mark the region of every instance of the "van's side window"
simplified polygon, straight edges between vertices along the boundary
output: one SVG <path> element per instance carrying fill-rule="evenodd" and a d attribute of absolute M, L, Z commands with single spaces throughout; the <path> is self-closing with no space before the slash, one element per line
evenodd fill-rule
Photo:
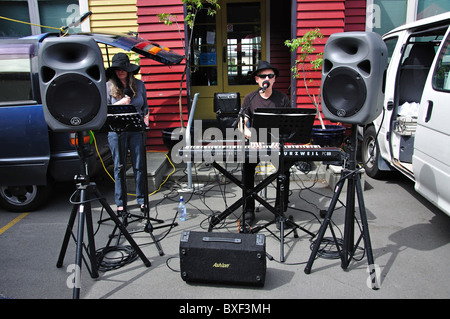
<path fill-rule="evenodd" d="M 441 91 L 450 91 L 450 35 L 445 41 L 439 56 L 433 75 L 433 89 Z"/>
<path fill-rule="evenodd" d="M 398 105 L 416 103 L 420 103 L 423 90 L 436 53 L 437 40 L 432 36 L 416 36 L 414 35 L 409 38 L 408 42 L 405 46 L 401 64 L 399 68 L 398 83 Z"/>
<path fill-rule="evenodd" d="M 397 44 L 398 40 L 398 37 L 396 36 L 394 37 L 385 39 L 384 41 L 387 47 L 388 51 L 388 64 L 389 64 L 395 48 Z"/>
<path fill-rule="evenodd" d="M 18 47 L 17 45 L 6 45 L 0 47 L 0 103 L 4 104 L 8 102 L 32 100 L 31 60 L 29 52 L 30 50 L 30 46 L 25 44 Z"/>

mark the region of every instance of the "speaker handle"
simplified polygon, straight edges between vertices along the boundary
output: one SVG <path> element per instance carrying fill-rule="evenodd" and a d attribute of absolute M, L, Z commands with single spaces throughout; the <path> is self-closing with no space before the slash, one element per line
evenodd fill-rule
<path fill-rule="evenodd" d="M 243 241 L 239 238 L 224 238 L 216 237 L 218 238 L 210 237 L 204 237 L 201 239 L 205 242 L 224 242 L 236 244 L 241 244 L 242 242 Z"/>

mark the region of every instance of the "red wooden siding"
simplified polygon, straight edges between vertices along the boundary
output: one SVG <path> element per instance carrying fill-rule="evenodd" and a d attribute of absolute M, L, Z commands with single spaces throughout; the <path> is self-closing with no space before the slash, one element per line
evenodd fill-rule
<path fill-rule="evenodd" d="M 366 0 L 345 0 L 345 27 L 344 31 L 365 31 L 366 13 Z"/>
<path fill-rule="evenodd" d="M 301 37 L 307 32 L 312 29 L 319 28 L 324 37 L 323 41 L 319 39 L 316 42 L 316 53 L 323 52 L 324 47 L 327 39 L 331 34 L 344 31 L 345 11 L 345 0 L 297 0 L 297 37 Z M 306 90 L 303 79 L 297 79 L 296 96 L 296 101 L 297 107 L 304 107 L 311 108 L 313 106 Z M 307 74 L 308 87 L 311 93 L 318 96 L 320 91 L 321 77 L 321 71 L 312 71 Z"/>
<path fill-rule="evenodd" d="M 291 38 L 291 23 L 290 25 L 291 17 L 291 2 L 286 0 L 282 1 L 274 1 L 272 0 L 270 4 L 270 63 L 279 69 L 280 74 L 276 81 L 275 87 L 289 96 L 290 92 L 291 78 L 291 74 L 290 51 L 288 47 L 284 45 L 285 41 Z M 284 21 L 279 21 L 282 16 Z"/>
<path fill-rule="evenodd" d="M 163 144 L 161 130 L 166 128 L 179 126 L 179 108 L 178 104 L 179 86 L 182 73 L 184 69 L 184 60 L 181 65 L 171 66 L 166 66 L 149 59 L 141 58 L 141 69 L 142 79 L 146 85 L 148 101 L 150 109 L 150 130 L 148 134 L 147 145 L 150 150 L 167 150 Z M 178 25 L 184 38 L 184 16 L 183 5 L 180 0 L 137 0 L 138 31 L 140 36 L 170 48 L 180 54 L 184 55 L 184 48 L 176 25 L 170 26 L 165 25 L 158 20 L 157 14 L 162 13 L 170 13 L 177 16 Z M 186 98 L 186 86 L 184 83 L 183 88 L 183 97 L 184 119 L 187 120 Z"/>

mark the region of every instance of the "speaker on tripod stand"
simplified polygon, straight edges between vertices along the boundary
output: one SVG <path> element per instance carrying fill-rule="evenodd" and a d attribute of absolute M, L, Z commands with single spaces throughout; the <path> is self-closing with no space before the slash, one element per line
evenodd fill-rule
<path fill-rule="evenodd" d="M 101 50 L 93 38 L 75 35 L 65 37 L 57 37 L 44 40 L 39 51 L 39 76 L 41 97 L 46 121 L 49 127 L 56 132 L 67 132 L 97 130 L 103 126 L 107 116 L 106 87 L 106 81 Z"/>
<path fill-rule="evenodd" d="M 377 118 L 381 113 L 384 94 L 384 89 L 383 85 L 387 63 L 387 48 L 379 35 L 371 32 L 345 32 L 331 35 L 325 46 L 323 59 L 322 80 L 322 110 L 326 119 L 343 123 L 363 125 L 371 122 Z"/>
<path fill-rule="evenodd" d="M 376 289 L 374 272 L 374 262 L 365 207 L 356 155 L 357 147 L 357 131 L 358 125 L 364 125 L 373 121 L 381 114 L 384 95 L 384 79 L 387 67 L 387 47 L 379 35 L 371 32 L 345 32 L 331 35 L 324 48 L 324 61 L 322 71 L 322 110 L 326 119 L 345 123 L 352 124 L 352 132 L 346 156 L 347 166 L 342 168 L 341 177 L 336 185 L 333 197 L 323 222 L 320 228 L 310 257 L 305 268 L 305 273 L 309 274 L 327 228 L 330 227 L 334 240 L 340 255 L 342 268 L 346 270 L 361 240 L 363 239 L 372 282 L 372 288 Z M 347 181 L 347 192 L 343 242 L 341 251 L 331 223 L 331 218 L 345 181 Z M 354 237 L 355 209 L 355 200 L 357 196 L 362 228 L 361 234 L 355 244 Z"/>
<path fill-rule="evenodd" d="M 78 299 L 80 295 L 80 269 L 84 260 L 93 279 L 98 277 L 99 262 L 96 255 L 91 207 L 91 202 L 97 200 L 105 210 L 146 266 L 151 266 L 150 262 L 98 190 L 96 184 L 90 181 L 89 170 L 89 157 L 93 154 L 90 144 L 85 144 L 84 139 L 90 130 L 99 130 L 107 119 L 106 85 L 102 54 L 94 39 L 88 37 L 74 36 L 50 38 L 44 40 L 39 52 L 39 75 L 40 89 L 45 119 L 49 127 L 56 132 L 75 132 L 77 152 L 80 158 L 81 173 L 73 177 L 77 185 L 77 189 L 73 196 L 74 202 L 57 263 L 58 268 L 62 267 L 70 237 L 74 237 L 72 230 L 74 226 L 76 217 L 78 217 L 78 228 L 76 236 L 75 279 L 73 294 L 73 299 Z M 83 249 L 88 251 L 88 259 L 83 258 Z M 87 246 L 84 241 L 85 225 L 87 236 Z"/>

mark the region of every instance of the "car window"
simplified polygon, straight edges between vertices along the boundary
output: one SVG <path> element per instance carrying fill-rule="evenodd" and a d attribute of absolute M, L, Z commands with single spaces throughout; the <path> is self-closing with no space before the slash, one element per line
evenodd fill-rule
<path fill-rule="evenodd" d="M 450 49 L 450 35 L 448 35 L 447 39 L 446 39 L 439 55 L 438 59 L 433 75 L 432 83 L 435 90 L 445 91 L 449 92 L 450 90 Z"/>
<path fill-rule="evenodd" d="M 31 64 L 30 54 L 31 48 L 29 44 L 17 45 L 10 45 L 9 44 L 0 46 L 0 103 L 16 101 L 31 100 L 33 99 L 32 95 Z"/>
<path fill-rule="evenodd" d="M 414 63 L 420 63 L 421 65 L 430 66 L 433 60 L 438 47 L 442 37 L 410 37 L 404 49 L 404 53 L 402 59 L 402 65 Z M 413 47 L 416 51 L 418 50 L 422 50 L 420 57 L 414 57 L 420 60 L 413 62 L 408 62 L 408 58 L 410 61 L 411 59 L 410 55 L 412 50 L 414 52 Z M 421 47 L 423 49 L 417 49 Z M 427 62 L 423 61 L 426 60 Z"/>
<path fill-rule="evenodd" d="M 408 106 L 415 106 L 420 103 L 425 84 L 438 48 L 446 31 L 443 27 L 426 30 L 420 30 L 412 34 L 402 48 L 403 53 L 400 65 L 398 71 L 398 76 L 396 100 L 397 105 Z"/>
<path fill-rule="evenodd" d="M 398 41 L 398 37 L 396 36 L 394 37 L 385 39 L 384 41 L 388 50 L 388 64 L 389 64 L 395 48 Z"/>

